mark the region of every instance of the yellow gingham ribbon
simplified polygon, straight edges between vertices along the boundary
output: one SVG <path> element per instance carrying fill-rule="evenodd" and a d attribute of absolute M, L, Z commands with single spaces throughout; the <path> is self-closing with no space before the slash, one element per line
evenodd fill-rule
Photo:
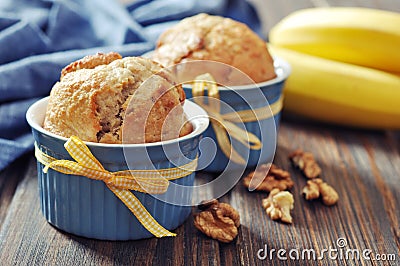
<path fill-rule="evenodd" d="M 156 237 L 173 236 L 177 235 L 169 231 L 160 225 L 151 215 L 130 190 L 133 190 L 150 194 L 161 194 L 167 191 L 170 180 L 178 179 L 187 176 L 196 170 L 197 164 L 197 159 L 196 159 L 185 165 L 178 167 L 165 169 L 147 170 L 129 170 L 114 172 L 107 171 L 93 155 L 85 144 L 77 136 L 71 136 L 64 145 L 65 148 L 75 161 L 65 160 L 58 160 L 46 154 L 38 148 L 35 142 L 35 155 L 38 161 L 45 166 L 42 172 L 47 173 L 49 168 L 65 174 L 85 176 L 89 178 L 103 181 L 107 186 L 130 210 L 144 227 Z"/>
<path fill-rule="evenodd" d="M 233 148 L 229 138 L 229 136 L 235 139 L 247 147 L 253 150 L 259 150 L 262 148 L 262 144 L 259 138 L 255 135 L 237 126 L 233 123 L 241 123 L 257 121 L 267 119 L 273 116 L 281 111 L 283 104 L 283 95 L 274 103 L 269 106 L 272 112 L 269 112 L 268 107 L 263 107 L 255 109 L 242 110 L 230 113 L 222 114 L 220 112 L 220 106 L 218 85 L 214 79 L 210 74 L 206 73 L 196 77 L 192 85 L 192 93 L 194 101 L 202 107 L 208 114 L 220 148 L 227 158 L 231 158 L 233 162 L 243 165 L 246 164 L 245 159 Z M 203 100 L 204 93 L 207 88 L 209 100 L 207 105 Z"/>

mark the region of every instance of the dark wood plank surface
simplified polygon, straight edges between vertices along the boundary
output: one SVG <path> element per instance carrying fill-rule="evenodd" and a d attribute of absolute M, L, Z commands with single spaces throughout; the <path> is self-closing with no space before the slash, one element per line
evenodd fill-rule
<path fill-rule="evenodd" d="M 288 225 L 270 220 L 261 206 L 261 201 L 267 193 L 249 192 L 239 183 L 220 200 L 232 204 L 241 214 L 241 225 L 237 239 L 229 244 L 222 244 L 203 235 L 194 227 L 192 216 L 176 231 L 178 237 L 124 242 L 100 241 L 83 238 L 61 232 L 47 223 L 40 212 L 35 160 L 32 153 L 20 159 L 0 174 L 0 265 L 173 265 L 360 265 L 400 265 L 400 132 L 390 131 L 369 131 L 334 127 L 327 125 L 307 122 L 291 117 L 284 117 L 280 129 L 275 163 L 291 173 L 296 185 L 292 190 L 295 200 L 293 213 L 294 224 Z M 301 190 L 306 181 L 290 164 L 286 156 L 297 147 L 313 152 L 323 171 L 323 178 L 339 192 L 340 200 L 336 206 L 327 207 L 318 202 L 306 202 L 301 195 Z M 346 248 L 372 251 L 371 255 L 382 254 L 395 254 L 395 261 L 379 261 L 331 259 L 327 256 L 322 260 L 279 260 L 275 251 L 273 259 L 259 260 L 256 253 L 266 245 L 269 251 L 273 249 L 297 250 L 314 249 L 317 254 L 330 247 L 336 248 L 338 238 L 344 238 L 347 242 Z M 365 6 L 400 11 L 400 1 L 393 0 L 345 1 L 321 0 L 302 0 L 298 1 L 265 1 L 263 12 L 267 12 L 267 30 L 280 19 L 292 11 L 304 7 L 330 5 Z M 205 182 L 213 177 L 206 173 L 198 173 L 198 182 Z"/>
<path fill-rule="evenodd" d="M 0 261 L 8 265 L 16 264 L 25 265 L 110 265 L 155 264 L 184 265 L 191 264 L 214 265 L 218 264 L 233 265 L 261 265 L 266 263 L 296 265 L 300 264 L 315 265 L 315 261 L 280 261 L 275 255 L 272 261 L 268 260 L 263 261 L 257 258 L 257 251 L 267 245 L 268 249 L 314 249 L 318 255 L 323 248 L 335 247 L 338 238 L 346 238 L 348 248 L 362 250 L 371 249 L 374 254 L 396 254 L 396 260 L 386 265 L 398 265 L 399 261 L 400 233 L 400 173 L 399 134 L 394 132 L 364 131 L 309 124 L 285 118 L 280 129 L 278 149 L 276 154 L 275 163 L 290 171 L 295 181 L 295 186 L 292 190 L 295 198 L 295 207 L 293 212 L 294 224 L 288 225 L 270 220 L 261 206 L 261 200 L 266 197 L 265 193 L 249 192 L 240 183 L 220 200 L 229 203 L 241 213 L 241 225 L 238 238 L 231 244 L 221 244 L 200 234 L 193 225 L 192 216 L 176 232 L 178 237 L 124 242 L 99 241 L 78 237 L 61 232 L 48 224 L 41 215 L 39 205 L 35 162 L 32 156 L 27 170 L 22 172 L 23 179 L 19 184 L 9 207 L 2 220 L 0 235 Z M 287 157 L 288 153 L 297 148 L 306 148 L 314 153 L 323 170 L 323 178 L 338 190 L 340 200 L 337 206 L 327 207 L 318 202 L 306 202 L 301 195 L 301 189 L 307 180 L 290 165 Z M 317 263 L 321 265 L 346 265 L 350 262 L 343 259 L 333 260 L 326 258 Z M 381 265 L 379 261 L 353 261 L 357 265 Z M 206 179 L 208 174 L 202 173 L 198 177 Z M 17 164 L 10 168 L 18 169 Z M 5 171 L 0 178 L 5 178 Z"/>
<path fill-rule="evenodd" d="M 9 205 L 13 198 L 16 189 L 19 182 L 23 179 L 26 169 L 31 158 L 31 156 L 24 156 L 15 162 L 9 167 L 7 169 L 0 173 L 0 225 L 2 224 L 5 217 L 7 213 Z"/>

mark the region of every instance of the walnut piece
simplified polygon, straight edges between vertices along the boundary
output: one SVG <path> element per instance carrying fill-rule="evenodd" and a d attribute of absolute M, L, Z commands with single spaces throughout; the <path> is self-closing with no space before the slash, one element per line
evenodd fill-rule
<path fill-rule="evenodd" d="M 267 198 L 262 200 L 262 204 L 263 208 L 265 208 L 268 215 L 272 220 L 280 220 L 286 223 L 292 223 L 292 218 L 290 214 L 290 210 L 292 210 L 294 206 L 294 200 L 293 196 L 290 192 L 286 191 L 281 191 L 276 188 L 272 190 Z"/>
<path fill-rule="evenodd" d="M 195 227 L 208 236 L 221 242 L 228 243 L 232 241 L 236 237 L 238 233 L 238 228 L 240 225 L 240 216 L 238 212 L 230 205 L 226 203 L 219 203 L 215 198 L 214 200 L 204 201 L 200 203 L 199 208 L 202 211 L 196 214 L 195 213 L 194 222 Z"/>
<path fill-rule="evenodd" d="M 338 193 L 336 192 L 334 188 L 327 184 L 327 183 L 322 181 L 321 179 L 318 179 L 314 181 L 319 185 L 319 190 L 322 197 L 322 200 L 325 205 L 330 206 L 336 204 L 339 199 Z"/>
<path fill-rule="evenodd" d="M 289 172 L 279 169 L 276 165 L 272 164 L 261 164 L 256 170 L 252 172 L 243 179 L 243 184 L 248 188 L 253 188 L 258 191 L 265 191 L 269 192 L 275 188 L 277 188 L 282 191 L 290 189 L 293 187 L 294 183 L 290 176 Z M 258 184 L 258 186 L 256 187 L 253 186 Z"/>
<path fill-rule="evenodd" d="M 336 204 L 339 199 L 339 196 L 335 189 L 319 178 L 315 178 L 317 179 L 309 180 L 306 185 L 303 189 L 303 193 L 305 196 L 306 200 L 310 200 L 318 198 L 321 196 L 322 198 L 323 203 L 328 206 L 332 206 L 332 205 Z"/>
<path fill-rule="evenodd" d="M 303 189 L 302 192 L 304 195 L 306 200 L 311 200 L 316 199 L 320 197 L 319 187 L 317 183 L 316 184 L 313 180 L 309 180 L 306 185 Z"/>
<path fill-rule="evenodd" d="M 308 178 L 312 179 L 318 177 L 321 173 L 321 169 L 315 160 L 313 155 L 312 154 L 308 152 L 304 152 L 301 150 L 297 150 L 295 151 L 289 155 L 289 158 L 294 165 L 301 170 L 304 175 Z"/>

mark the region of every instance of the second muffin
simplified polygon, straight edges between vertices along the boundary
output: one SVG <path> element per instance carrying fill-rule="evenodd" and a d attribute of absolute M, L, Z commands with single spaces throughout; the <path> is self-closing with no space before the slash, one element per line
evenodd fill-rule
<path fill-rule="evenodd" d="M 171 66 L 178 63 L 182 63 L 193 60 L 209 60 L 221 62 L 234 67 L 242 71 L 250 77 L 253 81 L 257 83 L 269 80 L 276 77 L 273 64 L 273 60 L 268 51 L 266 44 L 260 37 L 244 24 L 228 18 L 203 14 L 198 15 L 184 19 L 176 25 L 164 32 L 158 40 L 157 47 L 151 58 L 165 66 Z M 233 82 L 234 76 L 229 73 L 224 73 L 224 75 L 215 77 L 218 80 L 226 83 L 230 85 L 241 85 L 248 84 L 248 81 L 241 82 L 240 79 Z"/>

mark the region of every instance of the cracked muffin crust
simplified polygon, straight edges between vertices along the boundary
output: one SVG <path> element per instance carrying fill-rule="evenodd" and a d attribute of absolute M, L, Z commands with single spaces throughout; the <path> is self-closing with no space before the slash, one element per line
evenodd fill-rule
<path fill-rule="evenodd" d="M 100 65 L 105 65 L 111 63 L 111 62 L 121 58 L 123 57 L 119 54 L 114 52 L 111 52 L 106 54 L 100 53 L 98 53 L 94 55 L 88 55 L 81 59 L 71 63 L 69 65 L 62 69 L 61 75 L 61 79 L 67 74 L 71 72 L 73 72 L 80 69 L 92 69 Z"/>
<path fill-rule="evenodd" d="M 43 128 L 59 136 L 68 137 L 75 135 L 85 141 L 105 143 L 137 143 L 154 142 L 176 138 L 187 134 L 192 131 L 191 123 L 186 123 L 182 107 L 185 97 L 182 87 L 175 84 L 170 73 L 160 65 L 148 59 L 137 57 L 127 57 L 123 58 L 117 53 L 91 55 L 71 64 L 63 70 L 60 81 L 55 84 L 51 92 Z M 145 81 L 145 85 L 141 86 Z"/>
<path fill-rule="evenodd" d="M 257 83 L 269 80 L 276 77 L 273 64 L 273 59 L 269 53 L 265 42 L 245 24 L 226 18 L 204 14 L 198 14 L 198 15 L 184 19 L 180 22 L 163 33 L 158 40 L 157 47 L 152 56 L 153 60 L 158 62 L 165 66 L 170 66 L 192 60 L 211 60 L 221 62 L 237 68 L 247 74 L 253 81 Z M 232 85 L 232 79 L 236 79 L 232 73 L 224 73 L 227 77 L 215 77 Z M 249 84 L 247 80 L 240 84 L 240 80 L 235 80 L 238 85 Z"/>

